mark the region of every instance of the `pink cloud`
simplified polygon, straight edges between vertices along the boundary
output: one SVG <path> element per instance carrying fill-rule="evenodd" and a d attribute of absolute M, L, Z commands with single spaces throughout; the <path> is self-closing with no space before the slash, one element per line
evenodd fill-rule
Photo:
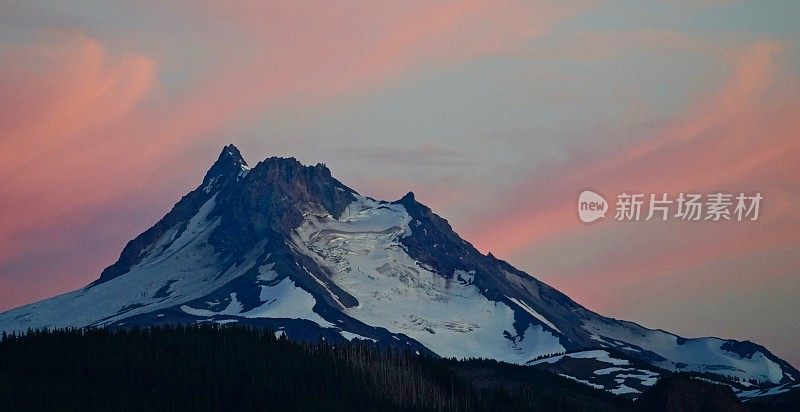
<path fill-rule="evenodd" d="M 502 213 L 505 217 L 502 222 L 491 220 L 474 230 L 482 245 L 502 253 L 511 253 L 530 246 L 537 241 L 584 228 L 577 219 L 574 205 L 578 191 L 590 187 L 609 194 L 634 189 L 672 192 L 718 188 L 727 183 L 735 183 L 746 178 L 749 173 L 758 173 L 786 180 L 792 179 L 783 166 L 790 162 L 798 144 L 793 128 L 797 123 L 797 102 L 792 97 L 798 79 L 787 77 L 776 78 L 775 59 L 780 47 L 770 41 L 756 44 L 729 58 L 733 68 L 731 77 L 716 93 L 696 106 L 685 120 L 676 121 L 657 134 L 627 149 L 600 157 L 585 154 L 556 165 L 545 175 L 532 177 L 509 210 Z M 780 96 L 773 95 L 777 84 Z M 499 227 L 503 229 L 489 231 L 490 227 Z"/>
<path fill-rule="evenodd" d="M 98 42 L 81 35 L 69 35 L 66 43 L 58 46 L 42 43 L 29 46 L 4 46 L 0 51 L 4 65 L 0 72 L 0 93 L 5 97 L 0 113 L 0 170 L 3 182 L 0 192 L 3 206 L 0 210 L 0 226 L 5 227 L 0 239 L 5 254 L 12 253 L 8 243 L 18 230 L 52 223 L 87 206 L 108 198 L 115 185 L 101 172 L 109 167 L 105 155 L 114 148 L 116 136 L 104 133 L 131 113 L 155 85 L 155 63 L 144 56 L 133 54 L 109 56 Z"/>
<path fill-rule="evenodd" d="M 164 212 L 151 210 L 190 188 L 205 166 L 193 158 L 198 146 L 217 146 L 228 141 L 204 142 L 210 136 L 253 118 L 270 107 L 296 107 L 365 92 L 383 86 L 421 66 L 444 67 L 515 47 L 549 29 L 554 23 L 583 9 L 547 1 L 532 3 L 475 1 L 438 3 L 367 3 L 351 7 L 323 3 L 265 2 L 209 3 L 200 8 L 174 4 L 174 12 L 194 18 L 199 30 L 222 35 L 196 39 L 215 60 L 190 75 L 184 87 L 166 90 L 158 81 L 158 67 L 174 67 L 169 50 L 151 50 L 151 54 L 110 51 L 103 41 L 74 31 L 49 34 L 35 42 L 0 45 L 0 74 L 0 126 L 0 227 L 0 265 L 31 257 L 37 242 L 14 242 L 40 229 L 87 231 L 88 217 L 103 210 L 119 210 L 134 198 L 148 215 L 132 217 L 136 222 L 151 222 Z M 96 277 L 94 273 L 83 273 L 79 282 L 59 283 L 61 290 L 71 289 Z M 31 267 L 31 281 L 53 282 L 37 275 L 52 269 Z M 154 191 L 152 184 L 167 174 L 175 176 Z M 112 251 L 105 257 L 109 263 L 118 251 Z M 45 297 L 42 293 L 24 298 Z"/>
<path fill-rule="evenodd" d="M 766 40 L 724 54 L 731 67 L 730 77 L 715 93 L 695 106 L 684 119 L 675 121 L 640 143 L 610 155 L 571 158 L 555 166 L 546 174 L 531 177 L 509 208 L 484 215 L 483 224 L 468 228 L 466 235 L 482 249 L 517 258 L 545 249 L 580 255 L 585 247 L 604 252 L 582 260 L 577 256 L 568 259 L 570 264 L 549 267 L 548 278 L 560 280 L 558 285 L 588 304 L 605 310 L 616 302 L 625 301 L 618 290 L 599 287 L 610 282 L 634 287 L 666 274 L 771 249 L 800 247 L 795 235 L 800 229 L 796 215 L 796 193 L 800 193 L 797 171 L 800 148 L 797 132 L 800 128 L 800 83 L 795 74 L 782 72 L 779 65 L 782 46 Z M 733 223 L 694 223 L 677 221 L 640 223 L 602 222 L 588 226 L 579 222 L 576 212 L 577 194 L 588 187 L 606 195 L 612 202 L 609 218 L 613 215 L 613 195 L 625 191 L 660 193 L 731 191 L 760 192 L 765 196 L 759 222 Z M 767 280 L 754 275 L 744 282 L 763 282 Z M 709 286 L 703 277 L 695 281 Z"/>

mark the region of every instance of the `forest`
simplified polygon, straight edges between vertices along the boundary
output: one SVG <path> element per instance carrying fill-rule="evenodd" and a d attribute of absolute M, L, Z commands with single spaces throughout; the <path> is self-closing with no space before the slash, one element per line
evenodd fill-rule
<path fill-rule="evenodd" d="M 421 356 L 408 351 L 382 349 L 367 341 L 335 346 L 324 342 L 295 342 L 271 330 L 206 324 L 142 329 L 72 329 L 45 331 L 35 330 L 0 337 L 0 411 L 29 410 L 222 410 L 245 411 L 283 410 L 349 410 L 487 411 L 492 410 L 603 411 L 633 410 L 635 402 L 533 368 L 487 360 L 458 360 Z"/>

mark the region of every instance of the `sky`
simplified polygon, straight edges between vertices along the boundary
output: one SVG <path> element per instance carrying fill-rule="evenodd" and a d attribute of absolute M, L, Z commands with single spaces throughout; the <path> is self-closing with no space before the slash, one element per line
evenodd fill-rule
<path fill-rule="evenodd" d="M 307 164 L 325 163 L 339 180 L 367 196 L 394 201 L 411 190 L 482 252 L 490 252 L 560 290 L 593 311 L 688 336 L 716 336 L 756 341 L 800 368 L 800 219 L 796 212 L 800 195 L 800 4 L 795 1 L 425 1 L 366 2 L 338 1 L 267 1 L 170 2 L 0 1 L 0 311 L 83 287 L 116 259 L 125 243 L 160 219 L 182 195 L 196 187 L 225 144 L 237 144 L 250 164 L 271 156 L 292 156 Z M 762 193 L 757 221 L 618 221 L 612 217 L 617 194 L 624 193 Z M 577 218 L 577 197 L 586 188 L 606 196 L 612 209 L 604 219 L 586 225 Z"/>

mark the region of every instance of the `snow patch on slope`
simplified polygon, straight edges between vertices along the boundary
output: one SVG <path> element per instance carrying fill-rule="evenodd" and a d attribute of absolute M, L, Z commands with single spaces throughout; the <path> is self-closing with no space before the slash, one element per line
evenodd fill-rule
<path fill-rule="evenodd" d="M 717 338 L 705 338 L 683 339 L 669 333 L 658 330 L 649 330 L 638 326 L 624 327 L 624 323 L 614 324 L 603 322 L 588 322 L 583 327 L 592 334 L 601 336 L 605 340 L 610 339 L 635 346 L 657 354 L 667 360 L 651 362 L 655 365 L 670 370 L 675 370 L 709 372 L 749 379 L 750 378 L 777 383 L 785 376 L 780 365 L 766 357 L 762 352 L 758 351 L 748 358 L 721 348 L 727 341 Z"/>
<path fill-rule="evenodd" d="M 637 394 L 656 383 L 660 374 L 654 371 L 636 368 L 626 359 L 621 359 L 614 356 L 606 350 L 590 350 L 559 355 L 537 360 L 529 364 L 561 375 L 596 388 L 601 388 L 616 394 Z M 584 362 L 576 363 L 576 360 L 580 360 Z"/>
<path fill-rule="evenodd" d="M 344 338 L 350 341 L 354 339 L 368 340 L 373 342 L 377 342 L 377 340 L 372 338 L 370 338 L 350 332 L 342 330 L 341 329 L 340 333 Z"/>
<path fill-rule="evenodd" d="M 312 310 L 316 301 L 312 295 L 296 285 L 291 279 L 285 278 L 274 285 L 261 285 L 260 297 L 261 305 L 248 311 L 243 311 L 243 307 L 236 298 L 236 293 L 231 293 L 231 301 L 224 310 L 216 311 L 194 308 L 187 305 L 181 306 L 181 310 L 191 315 L 207 317 L 224 315 L 231 316 L 238 316 L 248 318 L 273 318 L 302 319 L 312 321 L 323 327 L 333 327 L 334 325 L 324 319 Z"/>
<path fill-rule="evenodd" d="M 334 327 L 333 324 L 325 320 L 319 315 L 312 310 L 317 301 L 310 293 L 297 286 L 294 281 L 288 278 L 284 278 L 278 284 L 271 286 L 261 285 L 260 300 L 264 303 L 260 306 L 242 314 L 242 316 L 250 318 L 276 318 L 305 319 L 314 322 L 323 327 Z"/>
<path fill-rule="evenodd" d="M 556 363 L 566 357 L 577 359 L 591 359 L 617 366 L 622 366 L 631 364 L 628 360 L 615 358 L 610 355 L 606 350 L 591 350 L 587 351 L 577 352 L 559 355 L 540 359 L 529 363 L 529 365 L 536 365 L 544 363 Z"/>
<path fill-rule="evenodd" d="M 524 302 L 512 297 L 506 296 L 509 299 L 532 316 L 544 324 L 557 331 L 560 333 L 564 333 L 553 324 L 543 316 L 536 311 Z"/>
<path fill-rule="evenodd" d="M 410 257 L 400 242 L 401 238 L 411 233 L 410 223 L 412 219 L 402 205 L 379 202 L 365 197 L 359 197 L 336 219 L 329 215 L 306 214 L 305 220 L 293 233 L 293 242 L 299 251 L 310 257 L 323 267 L 327 268 L 333 282 L 358 300 L 359 306 L 342 309 L 346 314 L 369 325 L 383 327 L 395 333 L 402 333 L 418 341 L 439 355 L 458 358 L 473 357 L 486 357 L 516 363 L 523 363 L 539 355 L 564 351 L 557 336 L 537 325 L 530 325 L 521 333 L 516 333 L 514 325 L 514 310 L 505 304 L 488 300 L 470 282 L 454 282 L 443 277 Z"/>
<path fill-rule="evenodd" d="M 219 219 L 208 219 L 209 214 L 215 207 L 215 197 L 211 197 L 200 209 L 199 213 L 190 220 L 177 238 L 178 227 L 168 230 L 155 244 L 159 246 L 151 248 L 145 252 L 145 258 L 124 275 L 99 284 L 31 304 L 0 314 L 0 329 L 8 332 L 25 330 L 29 328 L 51 328 L 97 326 L 107 325 L 128 317 L 176 306 L 207 295 L 250 270 L 256 261 L 255 257 L 228 268 L 220 268 L 213 247 L 207 243 L 209 236 L 219 224 Z"/>

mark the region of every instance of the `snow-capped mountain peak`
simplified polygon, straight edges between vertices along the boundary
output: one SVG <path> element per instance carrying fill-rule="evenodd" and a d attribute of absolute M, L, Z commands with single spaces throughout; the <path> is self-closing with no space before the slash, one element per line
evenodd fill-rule
<path fill-rule="evenodd" d="M 325 165 L 304 166 L 294 158 L 269 158 L 250 168 L 234 145 L 225 146 L 199 186 L 181 199 L 161 220 L 126 245 L 117 261 L 104 270 L 96 281 L 82 289 L 0 314 L 0 331 L 21 331 L 28 328 L 149 325 L 204 322 L 233 323 L 275 328 L 295 339 L 370 340 L 384 346 L 410 348 L 418 352 L 451 357 L 481 357 L 528 365 L 541 357 L 570 353 L 611 350 L 656 369 L 707 372 L 777 384 L 796 380 L 798 371 L 757 344 L 714 338 L 688 339 L 593 313 L 557 290 L 491 255 L 484 255 L 458 236 L 448 222 L 416 199 L 412 192 L 391 203 L 364 197 L 335 179 Z M 578 355 L 536 364 L 560 365 Z M 590 363 L 612 368 L 603 359 Z M 642 378 L 634 390 L 652 381 Z"/>

